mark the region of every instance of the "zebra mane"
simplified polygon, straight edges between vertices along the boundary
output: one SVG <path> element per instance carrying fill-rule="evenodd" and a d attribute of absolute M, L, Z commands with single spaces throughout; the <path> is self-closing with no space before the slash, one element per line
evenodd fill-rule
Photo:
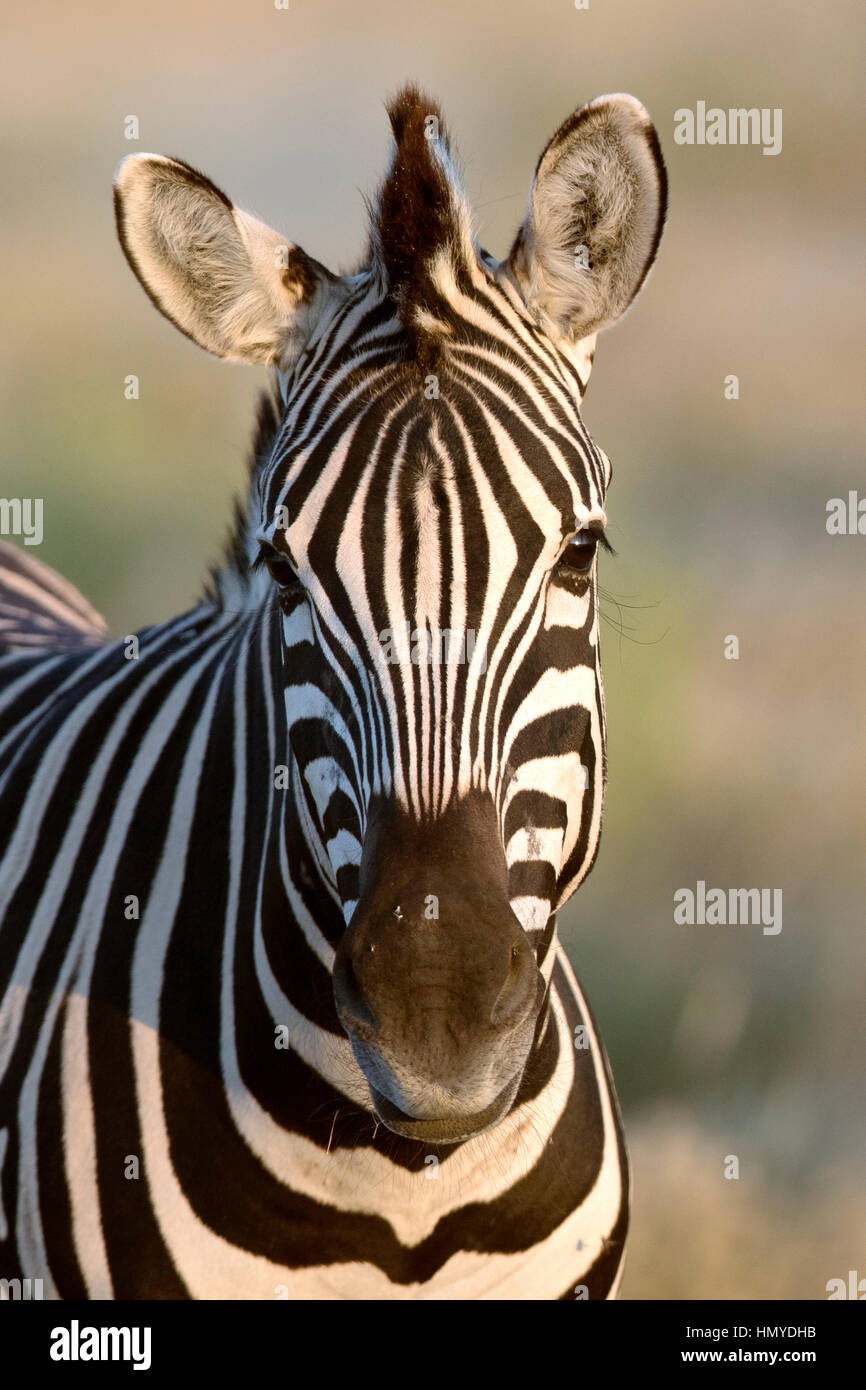
<path fill-rule="evenodd" d="M 407 334 L 409 355 L 425 373 L 435 363 L 443 328 L 439 317 L 446 299 L 436 282 L 452 282 L 462 269 L 476 260 L 469 209 L 463 194 L 445 122 L 439 104 L 413 85 L 405 86 L 387 106 L 395 143 L 390 168 L 371 211 L 370 265 L 384 292 L 394 301 Z"/>
<path fill-rule="evenodd" d="M 277 374 L 273 372 L 271 381 L 259 394 L 254 432 L 248 460 L 248 484 L 245 496 L 234 495 L 229 532 L 223 546 L 222 561 L 210 568 L 203 595 L 204 601 L 212 603 L 224 610 L 255 607 L 272 588 L 267 575 L 253 571 L 251 565 L 256 556 L 257 546 L 254 537 L 259 525 L 259 474 L 268 462 L 281 422 L 281 398 Z"/>

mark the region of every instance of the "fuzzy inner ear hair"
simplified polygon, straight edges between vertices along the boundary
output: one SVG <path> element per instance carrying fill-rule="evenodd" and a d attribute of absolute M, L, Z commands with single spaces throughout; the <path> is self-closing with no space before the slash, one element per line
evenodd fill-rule
<path fill-rule="evenodd" d="M 285 367 L 298 355 L 337 279 L 269 226 L 234 206 L 225 194 L 205 176 L 182 161 L 158 155 L 136 154 L 124 159 L 115 174 L 115 201 L 118 235 L 130 265 L 146 292 L 163 314 L 190 338 L 212 353 L 233 360 Z"/>
<path fill-rule="evenodd" d="M 603 96 L 574 112 L 557 131 L 541 155 L 531 187 L 527 217 L 518 232 L 507 263 L 534 317 L 548 334 L 577 342 L 615 323 L 634 300 L 655 260 L 664 224 L 667 202 L 667 178 L 657 134 L 643 105 L 630 95 Z"/>

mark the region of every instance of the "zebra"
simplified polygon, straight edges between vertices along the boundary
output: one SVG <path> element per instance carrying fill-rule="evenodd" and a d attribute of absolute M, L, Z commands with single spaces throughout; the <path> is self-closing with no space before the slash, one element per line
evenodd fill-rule
<path fill-rule="evenodd" d="M 627 1233 L 629 1173 L 620 1112 L 604 1047 L 556 931 L 557 913 L 590 871 L 600 838 L 606 737 L 597 612 L 597 550 L 607 547 L 605 497 L 612 467 L 579 414 L 598 335 L 629 308 L 655 260 L 666 213 L 666 176 L 657 135 L 643 106 L 628 94 L 605 95 L 573 112 L 545 146 L 532 178 L 526 215 L 502 262 L 477 243 L 441 108 L 411 84 L 389 102 L 392 161 L 370 209 L 368 244 L 357 270 L 338 275 L 235 204 L 203 174 L 175 157 L 132 153 L 114 175 L 117 233 L 130 267 L 160 312 L 211 354 L 272 369 L 259 406 L 248 489 L 225 552 L 192 610 L 117 640 L 69 583 L 25 552 L 4 545 L 0 632 L 0 1277 L 42 1279 L 46 1297 L 80 1299 L 593 1299 L 617 1296 Z"/>

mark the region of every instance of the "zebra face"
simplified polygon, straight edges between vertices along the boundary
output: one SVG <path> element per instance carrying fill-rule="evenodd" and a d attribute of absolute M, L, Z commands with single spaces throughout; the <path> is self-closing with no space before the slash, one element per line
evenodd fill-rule
<path fill-rule="evenodd" d="M 281 609 L 286 733 L 297 815 L 321 881 L 341 906 L 345 925 L 334 958 L 334 1002 L 382 1122 L 401 1134 L 444 1144 L 465 1140 L 500 1122 L 529 1086 L 554 956 L 555 913 L 591 868 L 599 840 L 604 772 L 604 720 L 596 600 L 596 552 L 604 543 L 609 462 L 588 436 L 579 412 L 598 332 L 618 319 L 636 295 L 655 257 L 665 211 L 665 177 L 656 135 L 643 108 L 631 97 L 602 98 L 570 116 L 542 153 L 531 188 L 528 213 L 507 259 L 499 264 L 475 243 L 436 104 L 409 88 L 389 108 L 395 141 L 392 164 L 373 210 L 369 251 L 358 274 L 340 278 L 242 212 L 190 167 L 154 156 L 132 156 L 117 177 L 118 226 L 130 262 L 161 309 L 197 341 L 221 355 L 277 365 L 282 392 L 281 421 L 257 476 L 262 521 L 255 539 Z"/>
<path fill-rule="evenodd" d="M 603 533 L 606 463 L 580 424 L 574 380 L 550 353 L 543 374 L 504 355 L 489 373 L 490 338 L 464 326 L 461 341 L 438 366 L 439 397 L 427 400 L 410 364 L 344 394 L 336 384 L 347 360 L 356 378 L 364 349 L 352 335 L 329 373 L 335 385 L 324 436 L 294 435 L 306 374 L 290 385 L 286 418 L 265 479 L 265 515 L 283 518 L 262 537 L 283 606 L 287 725 L 317 862 L 339 893 L 349 927 L 337 951 L 334 978 L 338 1010 L 383 1120 L 401 1133 L 446 1142 L 496 1122 L 511 1105 L 536 1033 L 553 954 L 554 910 L 589 867 L 600 829 L 604 731 L 595 603 L 596 551 Z M 511 308 L 513 354 L 532 328 Z M 484 288 L 505 319 L 509 296 L 493 280 Z M 342 415 L 342 444 L 336 460 L 329 434 Z M 425 990 L 406 994 L 406 980 L 425 981 Z"/>

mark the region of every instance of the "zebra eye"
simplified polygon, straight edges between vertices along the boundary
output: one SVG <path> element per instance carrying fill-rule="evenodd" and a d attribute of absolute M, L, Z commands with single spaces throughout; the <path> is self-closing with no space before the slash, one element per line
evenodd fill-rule
<path fill-rule="evenodd" d="M 276 549 L 269 546 L 263 546 L 259 553 L 257 565 L 263 565 L 280 588 L 286 587 L 296 582 L 297 577 L 288 559 Z"/>
<path fill-rule="evenodd" d="M 598 538 L 586 531 L 577 533 L 568 544 L 559 562 L 568 569 L 576 573 L 586 573 L 590 570 L 597 551 Z"/>
<path fill-rule="evenodd" d="M 288 560 L 282 555 L 276 554 L 267 558 L 266 565 L 271 576 L 280 587 L 284 587 L 292 583 L 296 577 Z"/>

